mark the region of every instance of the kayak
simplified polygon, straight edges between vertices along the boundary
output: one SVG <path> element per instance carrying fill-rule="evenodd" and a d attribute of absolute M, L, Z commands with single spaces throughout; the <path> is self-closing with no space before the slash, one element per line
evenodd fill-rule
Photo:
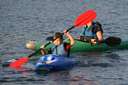
<path fill-rule="evenodd" d="M 128 49 L 128 41 L 120 41 L 122 42 L 118 45 L 112 46 L 110 46 L 105 43 L 104 43 L 93 45 L 87 42 L 78 40 L 79 39 L 75 39 L 75 43 L 71 48 L 70 52 L 72 53 L 81 52 L 89 52 L 94 51 L 92 52 L 99 51 L 100 52 L 110 50 L 117 49 L 121 49 L 119 50 L 124 49 Z M 35 51 L 39 49 L 41 45 L 41 43 L 40 42 L 36 42 L 35 48 L 36 46 Z M 46 51 L 54 45 L 52 44 L 50 44 L 46 46 L 45 49 Z M 65 42 L 69 42 L 68 38 L 66 41 L 65 39 Z"/>
<path fill-rule="evenodd" d="M 43 71 L 51 72 L 52 70 L 52 72 L 55 71 L 67 70 L 70 69 L 76 64 L 74 60 L 70 58 L 64 57 L 66 56 L 58 55 L 49 54 L 41 57 L 40 58 L 37 62 L 35 66 L 36 68 L 36 72 Z"/>

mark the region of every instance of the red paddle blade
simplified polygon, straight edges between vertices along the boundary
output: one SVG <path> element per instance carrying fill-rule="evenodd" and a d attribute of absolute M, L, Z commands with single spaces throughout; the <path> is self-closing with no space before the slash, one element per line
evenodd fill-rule
<path fill-rule="evenodd" d="M 20 58 L 17 60 L 13 62 L 11 62 L 9 66 L 12 68 L 15 68 L 20 67 L 24 64 L 28 62 L 29 58 L 27 57 L 23 57 L 21 58 Z"/>
<path fill-rule="evenodd" d="M 92 10 L 87 10 L 87 11 L 79 15 L 76 19 L 74 23 L 75 26 L 80 27 L 85 25 L 91 21 L 93 21 L 96 17 L 96 12 L 95 11 L 91 9 Z"/>

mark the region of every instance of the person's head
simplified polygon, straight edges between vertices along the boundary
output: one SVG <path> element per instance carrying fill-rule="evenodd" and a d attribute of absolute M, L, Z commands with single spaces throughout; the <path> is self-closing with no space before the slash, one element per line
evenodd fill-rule
<path fill-rule="evenodd" d="M 26 48 L 33 50 L 35 49 L 35 41 L 31 40 L 27 43 L 26 44 Z"/>
<path fill-rule="evenodd" d="M 86 24 L 88 27 L 92 26 L 93 21 L 91 21 Z"/>
<path fill-rule="evenodd" d="M 52 44 L 58 45 L 62 44 L 63 40 L 63 36 L 62 33 L 58 32 L 56 32 L 54 36 L 52 42 L 54 43 Z"/>
<path fill-rule="evenodd" d="M 86 19 L 85 20 L 86 26 L 91 26 L 93 22 L 96 18 L 96 14 L 97 15 L 95 10 L 91 9 L 89 11 L 88 9 L 85 13 L 86 16 L 85 17 Z"/>

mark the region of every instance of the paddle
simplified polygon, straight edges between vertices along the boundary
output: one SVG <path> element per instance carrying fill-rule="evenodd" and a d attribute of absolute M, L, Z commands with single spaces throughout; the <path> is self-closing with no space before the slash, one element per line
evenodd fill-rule
<path fill-rule="evenodd" d="M 122 40 L 118 37 L 115 37 L 111 36 L 107 38 L 102 42 L 105 43 L 109 46 L 113 47 L 119 45 L 120 45 Z"/>
<path fill-rule="evenodd" d="M 22 57 L 13 61 L 14 62 L 10 62 L 9 67 L 13 68 L 22 67 L 20 66 L 28 62 L 31 57 L 35 55 L 39 52 L 40 52 L 41 49 L 44 49 L 42 48 L 39 49 L 35 51 L 35 52 L 31 54 L 26 57 Z M 48 46 L 51 42 L 49 42 L 45 44 L 44 47 Z"/>
<path fill-rule="evenodd" d="M 119 45 L 120 45 L 121 41 L 122 40 L 118 37 L 115 37 L 111 36 L 107 38 L 102 41 L 101 43 L 104 43 L 111 47 L 113 47 Z M 76 39 L 76 40 L 84 42 L 88 42 L 87 41 Z"/>
<path fill-rule="evenodd" d="M 93 10 L 89 10 L 85 11 L 85 12 L 81 14 L 75 19 L 74 24 L 71 28 L 67 29 L 67 32 L 76 27 L 81 27 L 87 24 L 88 22 L 93 21 L 96 17 L 96 12 Z"/>
<path fill-rule="evenodd" d="M 74 24 L 71 28 L 67 29 L 67 32 L 76 27 L 80 27 L 85 25 L 90 21 L 91 21 L 96 18 L 96 12 L 93 10 L 89 10 L 85 11 L 85 12 L 81 14 L 75 19 Z M 30 57 L 34 55 L 41 50 L 41 48 L 35 52 L 31 54 L 27 57 L 24 57 L 20 58 L 17 60 L 9 64 L 11 65 L 8 65 L 12 68 L 18 67 L 22 67 L 20 66 L 28 62 L 29 60 L 29 58 L 32 58 Z"/>

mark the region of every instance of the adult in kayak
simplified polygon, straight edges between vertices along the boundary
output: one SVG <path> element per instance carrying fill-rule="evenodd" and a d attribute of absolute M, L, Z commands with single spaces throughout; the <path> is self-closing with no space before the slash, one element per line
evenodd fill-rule
<path fill-rule="evenodd" d="M 101 43 L 103 39 L 103 31 L 102 26 L 99 22 L 95 21 L 97 22 L 91 21 L 87 23 L 82 30 L 82 32 L 80 34 L 80 40 L 82 40 L 90 43 L 94 45 L 98 43 Z"/>

